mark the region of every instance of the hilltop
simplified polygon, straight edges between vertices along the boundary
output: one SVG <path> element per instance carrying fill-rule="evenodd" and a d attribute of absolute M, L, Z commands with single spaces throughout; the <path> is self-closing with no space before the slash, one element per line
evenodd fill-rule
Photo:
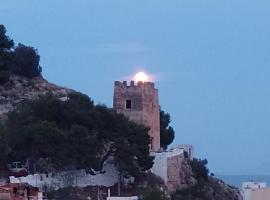
<path fill-rule="evenodd" d="M 3 114 L 13 110 L 19 103 L 26 99 L 32 99 L 36 98 L 40 95 L 45 94 L 49 92 L 59 97 L 64 97 L 68 95 L 72 90 L 58 86 L 54 84 L 50 83 L 44 79 L 41 73 L 42 72 L 42 68 L 39 63 L 40 59 L 37 49 L 20 43 L 16 46 L 11 38 L 6 35 L 6 30 L 4 26 L 0 24 L 0 117 L 3 117 Z"/>
<path fill-rule="evenodd" d="M 102 166 L 109 157 L 118 171 L 121 184 L 124 178 L 134 178 L 134 182 L 126 185 L 122 188 L 128 194 L 138 194 L 146 200 L 165 200 L 169 199 L 178 200 L 190 199 L 203 200 L 241 200 L 239 190 L 228 185 L 210 175 L 206 165 L 208 161 L 195 159 L 190 162 L 187 158 L 183 159 L 182 166 L 178 170 L 182 179 L 182 187 L 169 195 L 165 184 L 157 177 L 150 173 L 154 158 L 150 153 L 150 145 L 149 128 L 135 123 L 129 120 L 124 115 L 116 113 L 114 110 L 103 105 L 95 105 L 91 98 L 73 90 L 50 83 L 42 77 L 42 69 L 39 63 L 38 49 L 20 44 L 15 46 L 13 40 L 8 37 L 4 26 L 0 24 L 0 159 L 0 171 L 6 170 L 7 164 L 15 160 L 24 163 L 28 163 L 28 170 L 32 173 L 44 173 L 59 172 L 67 170 L 78 170 L 83 169 L 89 174 L 93 175 L 105 173 Z M 161 126 L 162 146 L 166 149 L 168 145 L 172 143 L 175 133 L 170 125 L 170 115 L 159 109 Z M 77 194 L 75 199 L 86 199 L 94 188 L 72 188 L 69 192 L 65 188 L 54 193 L 54 199 L 68 199 L 68 195 Z"/>

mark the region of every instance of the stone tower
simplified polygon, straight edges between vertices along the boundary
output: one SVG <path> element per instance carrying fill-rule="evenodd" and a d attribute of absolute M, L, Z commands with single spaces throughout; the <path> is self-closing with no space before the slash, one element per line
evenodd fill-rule
<path fill-rule="evenodd" d="M 128 118 L 136 123 L 144 125 L 150 128 L 149 133 L 151 139 L 151 143 L 150 150 L 153 151 L 158 151 L 160 148 L 160 119 L 159 106 L 158 91 L 155 87 L 153 82 L 139 82 L 136 84 L 132 80 L 128 86 L 127 81 L 121 82 L 116 80 L 114 87 L 114 92 L 113 107 L 116 112 L 124 114 Z"/>

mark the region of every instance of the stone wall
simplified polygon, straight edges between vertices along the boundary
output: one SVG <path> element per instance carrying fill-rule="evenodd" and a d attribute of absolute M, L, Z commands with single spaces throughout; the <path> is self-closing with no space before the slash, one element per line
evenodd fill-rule
<path fill-rule="evenodd" d="M 167 158 L 167 177 L 168 175 L 167 187 L 169 191 L 176 191 L 176 189 L 181 187 L 183 181 L 185 180 L 182 180 L 181 174 L 182 164 L 183 160 L 184 162 L 184 154 L 180 154 L 176 155 L 170 156 Z"/>
<path fill-rule="evenodd" d="M 172 149 L 168 151 L 160 152 L 158 154 L 158 152 L 151 154 L 155 156 L 154 164 L 151 170 L 151 172 L 158 176 L 163 180 L 169 191 L 174 191 L 178 188 L 188 185 L 186 176 L 184 175 L 191 176 L 190 168 L 186 167 L 189 169 L 184 169 L 185 167 L 186 159 L 184 157 L 184 151 L 183 149 L 179 149 L 175 148 L 177 149 Z"/>

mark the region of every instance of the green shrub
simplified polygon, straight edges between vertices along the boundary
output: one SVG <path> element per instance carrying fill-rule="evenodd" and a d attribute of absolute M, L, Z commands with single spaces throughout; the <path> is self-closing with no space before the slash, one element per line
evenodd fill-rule
<path fill-rule="evenodd" d="M 6 29 L 4 25 L 0 24 L 0 52 L 2 52 L 10 50 L 14 45 L 14 44 L 13 40 L 9 38 L 6 34 Z"/>
<path fill-rule="evenodd" d="M 41 74 L 42 69 L 39 64 L 40 58 L 40 57 L 37 52 L 37 49 L 27 46 L 24 45 L 19 43 L 17 47 L 16 46 L 14 50 L 14 44 L 13 40 L 9 38 L 6 34 L 6 29 L 4 25 L 0 24 L 0 84 L 2 84 L 6 83 L 9 79 L 10 72 L 15 74 L 20 75 L 30 78 L 32 78 L 38 76 Z"/>
<path fill-rule="evenodd" d="M 10 74 L 8 71 L 0 71 L 0 85 L 2 84 L 6 84 L 4 83 L 8 82 Z"/>
<path fill-rule="evenodd" d="M 168 200 L 168 199 L 165 194 L 164 192 L 157 188 L 148 188 L 143 194 L 143 200 Z"/>
<path fill-rule="evenodd" d="M 26 77 L 31 78 L 38 76 L 41 74 L 42 69 L 39 64 L 40 58 L 40 57 L 37 52 L 37 49 L 27 46 L 24 45 L 19 43 L 19 45 L 15 48 L 12 66 L 12 72 L 16 74 L 21 75 Z"/>
<path fill-rule="evenodd" d="M 193 173 L 195 177 L 198 181 L 201 180 L 208 180 L 208 175 L 209 171 L 207 167 L 206 166 L 208 162 L 206 159 L 202 160 L 198 159 L 193 159 L 190 164 L 191 164 L 191 166 Z"/>
<path fill-rule="evenodd" d="M 0 24 L 0 84 L 2 84 L 6 83 L 9 79 L 9 74 L 10 66 L 12 58 L 12 49 L 14 45 L 14 43 L 6 34 L 6 29 L 4 25 Z"/>
<path fill-rule="evenodd" d="M 162 110 L 160 110 L 160 145 L 162 148 L 166 150 L 168 146 L 169 145 L 173 142 L 175 135 L 174 129 L 170 126 L 169 126 L 171 122 L 170 114 L 168 113 L 166 113 Z"/>

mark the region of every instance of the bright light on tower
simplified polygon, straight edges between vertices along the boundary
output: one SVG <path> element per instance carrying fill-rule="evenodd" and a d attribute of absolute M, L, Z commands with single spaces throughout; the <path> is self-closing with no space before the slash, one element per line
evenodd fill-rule
<path fill-rule="evenodd" d="M 139 72 L 135 75 L 134 80 L 135 78 L 135 82 L 145 82 L 149 81 L 149 79 L 147 75 L 143 72 Z"/>

